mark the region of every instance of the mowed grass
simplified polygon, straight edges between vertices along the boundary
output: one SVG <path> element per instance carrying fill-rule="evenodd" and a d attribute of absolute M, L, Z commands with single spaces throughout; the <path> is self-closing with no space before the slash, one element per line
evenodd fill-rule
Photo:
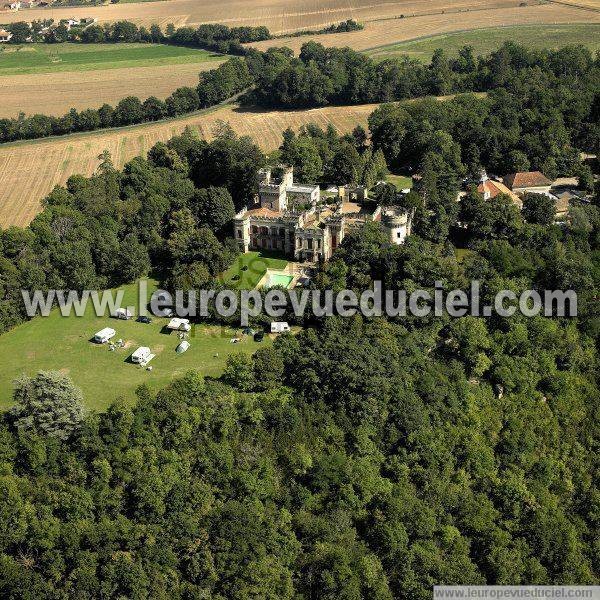
<path fill-rule="evenodd" d="M 155 44 L 86 44 L 65 43 L 61 44 L 43 44 L 3 45 L 0 49 L 0 75 L 11 75 L 45 73 L 72 71 L 84 71 L 175 64 L 200 63 L 223 60 L 223 56 L 206 50 Z"/>
<path fill-rule="evenodd" d="M 255 288 L 268 269 L 275 269 L 279 270 L 284 269 L 287 265 L 287 261 L 278 255 L 265 252 L 249 252 L 240 255 L 238 259 L 223 275 L 223 283 L 230 288 L 251 290 Z"/>
<path fill-rule="evenodd" d="M 412 177 L 406 176 L 404 175 L 388 174 L 387 181 L 395 186 L 399 191 L 403 189 L 409 189 L 413 187 Z"/>
<path fill-rule="evenodd" d="M 425 62 L 429 61 L 436 49 L 441 48 L 449 55 L 457 55 L 459 50 L 466 45 L 473 46 L 475 55 L 485 54 L 498 49 L 505 41 L 512 41 L 533 49 L 555 49 L 574 44 L 583 44 L 593 52 L 600 50 L 600 23 L 588 24 L 540 25 L 530 25 L 489 28 L 430 36 L 410 41 L 370 49 L 366 52 L 375 59 L 382 59 L 405 54 Z"/>
<path fill-rule="evenodd" d="M 163 329 L 169 319 L 152 317 L 152 324 L 137 323 L 134 318 L 128 321 L 96 317 L 90 305 L 84 317 L 62 317 L 57 309 L 47 317 L 37 317 L 0 336 L 0 354 L 2 361 L 0 372 L 0 409 L 6 409 L 12 402 L 13 381 L 23 374 L 31 376 L 40 370 L 58 370 L 70 376 L 83 391 L 86 405 L 93 410 L 104 410 L 118 397 L 134 402 L 136 388 L 145 382 L 153 391 L 162 388 L 175 378 L 190 370 L 198 371 L 203 375 L 218 376 L 222 373 L 227 357 L 234 352 L 252 352 L 271 343 L 268 335 L 260 344 L 247 336 L 242 336 L 242 341 L 234 344 L 229 341 L 241 331 L 217 326 L 195 325 L 189 337 L 190 347 L 185 353 L 177 354 L 175 350 L 180 341 L 177 332 L 164 333 Z M 105 327 L 111 327 L 117 332 L 114 341 L 122 339 L 126 346 L 110 352 L 108 344 L 98 345 L 90 341 L 94 334 Z M 150 363 L 153 369 L 149 371 L 130 362 L 129 357 L 140 346 L 148 346 L 156 356 Z M 138 306 L 138 290 L 135 284 L 124 287 L 124 298 L 122 306 Z M 148 288 L 151 294 L 157 282 L 149 281 Z"/>

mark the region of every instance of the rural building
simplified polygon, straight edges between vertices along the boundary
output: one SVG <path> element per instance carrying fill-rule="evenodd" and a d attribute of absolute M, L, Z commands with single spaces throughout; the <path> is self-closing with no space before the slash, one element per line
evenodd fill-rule
<path fill-rule="evenodd" d="M 539 171 L 521 172 L 511 174 L 504 177 L 504 183 L 511 191 L 518 195 L 523 195 L 526 193 L 536 193 L 549 195 L 552 185 L 552 181 Z"/>
<path fill-rule="evenodd" d="M 171 330 L 182 331 L 187 332 L 191 330 L 190 322 L 188 319 L 176 318 L 172 318 L 167 325 L 167 328 Z"/>
<path fill-rule="evenodd" d="M 153 357 L 149 348 L 147 347 L 139 347 L 131 356 L 132 362 L 136 364 L 145 364 L 150 361 Z"/>
<path fill-rule="evenodd" d="M 331 206 L 320 202 L 320 191 L 318 186 L 293 184 L 293 167 L 279 167 L 276 171 L 269 169 L 260 170 L 258 176 L 259 190 L 258 201 L 255 207 L 242 209 L 234 218 L 234 236 L 243 252 L 262 249 L 279 251 L 301 262 L 315 262 L 329 259 L 348 231 L 369 221 L 379 221 L 388 232 L 392 243 L 402 244 L 411 231 L 413 213 L 399 208 L 384 209 L 368 201 L 367 191 L 363 188 L 341 189 L 344 195 L 333 200 Z M 352 203 L 348 198 L 357 199 Z"/>
<path fill-rule="evenodd" d="M 286 322 L 272 322 L 271 325 L 271 333 L 279 333 L 288 332 L 290 331 L 290 327 L 288 323 Z"/>
<path fill-rule="evenodd" d="M 116 333 L 114 329 L 107 327 L 97 332 L 94 336 L 94 342 L 101 344 L 107 343 L 111 339 L 115 336 Z"/>
<path fill-rule="evenodd" d="M 4 10 L 18 11 L 21 7 L 21 2 L 19 1 L 14 1 L 16 2 L 7 3 L 3 5 Z"/>
<path fill-rule="evenodd" d="M 522 207 L 522 200 L 512 191 L 501 182 L 495 181 L 489 179 L 486 172 L 482 171 L 479 183 L 477 189 L 478 192 L 483 195 L 484 200 L 494 200 L 498 195 L 503 194 L 509 197 L 513 202 L 516 205 L 521 209 Z"/>
<path fill-rule="evenodd" d="M 12 33 L 9 32 L 3 29 L 0 29 L 0 43 L 5 43 L 9 41 L 12 37 Z"/>

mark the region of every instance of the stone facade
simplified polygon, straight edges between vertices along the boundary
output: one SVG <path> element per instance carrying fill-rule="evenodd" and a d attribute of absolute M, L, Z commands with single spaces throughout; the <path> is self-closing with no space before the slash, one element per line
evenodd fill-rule
<path fill-rule="evenodd" d="M 242 251 L 259 250 L 279 251 L 299 262 L 316 262 L 329 259 L 348 231 L 369 221 L 378 221 L 389 233 L 391 243 L 402 244 L 411 232 L 413 213 L 397 208 L 383 208 L 368 202 L 366 190 L 360 195 L 361 203 L 350 202 L 340 198 L 333 205 L 325 206 L 320 202 L 319 186 L 295 185 L 293 179 L 293 169 L 280 167 L 277 172 L 267 169 L 258 172 L 259 191 L 258 202 L 255 207 L 243 209 L 234 219 L 234 235 Z"/>

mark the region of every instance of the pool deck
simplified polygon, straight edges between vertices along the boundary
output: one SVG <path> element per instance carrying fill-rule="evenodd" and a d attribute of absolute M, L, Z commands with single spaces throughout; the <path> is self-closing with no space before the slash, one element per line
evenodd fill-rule
<path fill-rule="evenodd" d="M 271 276 L 276 275 L 287 277 L 292 277 L 287 287 L 289 289 L 295 287 L 303 273 L 304 269 L 301 264 L 293 262 L 289 262 L 287 266 L 283 269 L 268 269 L 258 283 L 255 289 L 261 289 L 265 287 Z"/>

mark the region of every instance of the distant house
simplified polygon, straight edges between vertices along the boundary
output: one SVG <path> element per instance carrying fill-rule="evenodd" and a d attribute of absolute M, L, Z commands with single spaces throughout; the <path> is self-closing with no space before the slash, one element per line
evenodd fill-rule
<path fill-rule="evenodd" d="M 21 7 L 21 3 L 20 1 L 16 1 L 14 2 L 8 3 L 3 5 L 3 8 L 6 10 L 18 11 Z"/>
<path fill-rule="evenodd" d="M 558 221 L 564 221 L 569 214 L 570 204 L 572 199 L 580 200 L 579 196 L 569 191 L 564 191 L 556 196 L 556 208 L 555 219 Z"/>
<path fill-rule="evenodd" d="M 522 207 L 522 200 L 514 192 L 509 189 L 502 183 L 497 181 L 493 181 L 489 179 L 485 171 L 483 171 L 477 189 L 478 192 L 483 195 L 484 200 L 494 200 L 498 195 L 503 194 L 509 197 L 520 210 Z"/>
<path fill-rule="evenodd" d="M 531 172 L 520 172 L 507 175 L 504 179 L 504 184 L 513 192 L 518 195 L 522 195 L 526 193 L 536 193 L 549 195 L 552 184 L 552 181 L 539 171 Z"/>
<path fill-rule="evenodd" d="M 3 29 L 0 29 L 0 43 L 5 43 L 9 41 L 12 37 L 12 33 L 9 32 Z"/>
<path fill-rule="evenodd" d="M 97 332 L 94 336 L 94 342 L 101 344 L 107 343 L 111 339 L 115 336 L 116 333 L 114 329 L 107 327 Z"/>

